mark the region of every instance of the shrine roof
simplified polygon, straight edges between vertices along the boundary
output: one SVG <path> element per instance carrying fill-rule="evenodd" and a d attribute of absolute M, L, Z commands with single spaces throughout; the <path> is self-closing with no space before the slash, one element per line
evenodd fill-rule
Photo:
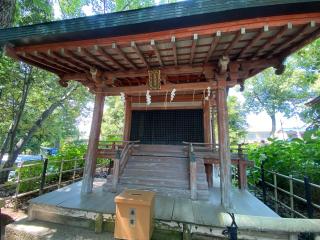
<path fill-rule="evenodd" d="M 93 16 L 0 30 L 0 45 L 5 46 L 5 54 L 15 59 L 59 75 L 61 86 L 67 86 L 69 81 L 78 81 L 93 92 L 102 92 L 108 95 L 119 95 L 122 91 L 135 97 L 149 89 L 150 69 L 161 70 L 161 85 L 156 91 L 164 95 L 173 89 L 193 97 L 208 88 L 213 89 L 218 87 L 218 79 L 223 75 L 229 88 L 238 84 L 242 85 L 246 79 L 255 75 L 269 67 L 274 67 L 278 75 L 284 71 L 285 58 L 320 37 L 320 1 L 292 0 L 199 0 L 181 2 L 135 10 Z"/>
<path fill-rule="evenodd" d="M 0 29 L 0 45 L 10 43 L 16 46 L 22 46 L 36 44 L 51 43 L 65 41 L 90 39 L 128 35 L 182 28 L 208 24 L 240 20 L 261 17 L 274 16 L 290 14 L 313 12 L 318 12 L 320 8 L 320 1 L 312 0 L 212 0 L 191 0 L 175 3 L 162 5 L 135 10 L 125 11 L 71 19 L 5 29 Z"/>

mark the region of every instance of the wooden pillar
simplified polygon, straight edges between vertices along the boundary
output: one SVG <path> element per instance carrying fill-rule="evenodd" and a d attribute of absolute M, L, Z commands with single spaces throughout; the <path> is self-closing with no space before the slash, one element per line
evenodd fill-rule
<path fill-rule="evenodd" d="M 209 101 L 204 100 L 203 103 L 203 116 L 204 134 L 204 142 L 206 143 L 210 143 L 212 142 L 211 137 L 211 130 L 210 125 L 211 127 L 210 118 L 210 105 Z"/>
<path fill-rule="evenodd" d="M 85 164 L 84 175 L 82 183 L 81 193 L 86 194 L 92 192 L 93 182 L 96 168 L 96 164 L 97 152 L 100 134 L 101 129 L 101 125 L 103 113 L 104 103 L 105 98 L 103 94 L 96 94 L 93 114 L 90 133 L 88 147 L 87 151 Z"/>
<path fill-rule="evenodd" d="M 210 105 L 210 101 L 203 100 L 203 109 L 204 115 L 203 113 L 204 131 L 204 142 L 212 144 L 212 127 Z M 205 168 L 208 186 L 210 188 L 212 188 L 213 187 L 212 164 L 205 164 Z M 210 145 L 206 147 L 212 148 L 212 145 Z"/>
<path fill-rule="evenodd" d="M 125 119 L 123 140 L 125 141 L 129 141 L 130 139 L 131 126 L 132 112 L 132 105 L 131 100 L 127 99 L 125 103 Z"/>
<path fill-rule="evenodd" d="M 216 122 L 215 117 L 215 107 L 212 107 L 211 110 L 211 124 L 212 134 L 211 132 L 212 138 L 212 143 L 215 144 L 216 144 L 217 140 L 216 142 L 215 129 L 215 120 Z"/>
<path fill-rule="evenodd" d="M 211 188 L 213 187 L 213 165 L 211 164 L 205 164 L 205 170 L 207 179 L 208 187 Z"/>
<path fill-rule="evenodd" d="M 231 158 L 229 142 L 228 116 L 227 104 L 226 77 L 218 76 L 218 86 L 216 95 L 217 101 L 217 108 L 218 112 L 217 116 L 218 128 L 219 148 L 220 168 L 220 176 L 221 198 L 221 202 L 222 206 L 226 209 L 231 209 Z"/>

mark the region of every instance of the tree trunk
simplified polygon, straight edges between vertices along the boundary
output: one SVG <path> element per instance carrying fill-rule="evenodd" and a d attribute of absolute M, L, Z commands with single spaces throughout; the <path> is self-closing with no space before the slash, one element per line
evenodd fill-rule
<path fill-rule="evenodd" d="M 275 113 L 274 113 L 270 115 L 270 117 L 272 121 L 272 129 L 270 135 L 272 137 L 274 137 L 276 130 L 276 118 Z"/>
<path fill-rule="evenodd" d="M 16 1 L 14 0 L 0 0 L 0 28 L 7 28 L 12 26 L 14 16 L 15 4 Z"/>
<path fill-rule="evenodd" d="M 10 153 L 12 156 L 14 149 L 14 140 L 16 137 L 16 135 L 21 118 L 24 111 L 25 105 L 32 81 L 32 68 L 30 68 L 30 70 L 26 72 L 25 73 L 21 99 L 18 106 L 18 110 L 11 125 L 2 145 L 1 144 L 0 155 L 0 166 L 4 155 L 7 150 L 10 156 Z M 9 155 L 8 158 L 10 157 Z"/>
<path fill-rule="evenodd" d="M 51 104 L 50 107 L 45 110 L 29 130 L 17 143 L 14 148 L 12 152 L 9 154 L 8 159 L 3 166 L 3 168 L 11 168 L 15 162 L 18 156 L 27 143 L 28 143 L 33 135 L 42 125 L 47 118 L 52 114 L 54 110 L 60 106 L 71 94 L 74 90 L 75 91 L 76 87 L 75 87 L 66 92 L 65 94 L 61 99 Z M 0 185 L 8 180 L 9 171 L 5 171 L 0 173 Z"/>

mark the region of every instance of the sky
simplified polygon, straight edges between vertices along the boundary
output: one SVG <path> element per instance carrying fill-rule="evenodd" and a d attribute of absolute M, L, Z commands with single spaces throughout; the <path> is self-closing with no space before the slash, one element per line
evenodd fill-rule
<path fill-rule="evenodd" d="M 251 113 L 247 115 L 247 119 L 248 127 L 247 131 L 250 132 L 271 131 L 271 121 L 270 117 L 265 113 L 267 112 L 263 112 L 259 114 L 255 114 Z M 291 129 L 299 129 L 305 127 L 305 123 L 304 123 L 296 116 L 289 119 L 285 117 L 280 113 L 276 114 L 277 122 L 277 130 L 286 129 L 290 128 Z M 85 138 L 89 136 L 90 127 L 91 123 L 91 115 L 86 117 L 80 117 L 78 121 L 79 123 L 79 127 L 82 137 Z M 234 89 L 230 89 L 229 94 L 231 96 L 236 96 L 240 102 L 244 103 L 244 97 L 242 93 Z M 58 2 L 57 0 L 54 0 L 54 14 L 56 19 L 61 19 L 62 17 Z M 84 13 L 88 16 L 93 14 L 92 8 L 89 6 L 84 6 L 82 9 Z M 93 103 L 89 104 L 91 105 L 93 110 Z"/>

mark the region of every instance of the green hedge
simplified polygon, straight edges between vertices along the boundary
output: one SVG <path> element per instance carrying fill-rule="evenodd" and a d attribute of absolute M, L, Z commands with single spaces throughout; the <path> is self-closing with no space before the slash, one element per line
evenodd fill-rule
<path fill-rule="evenodd" d="M 56 156 L 49 156 L 48 159 L 47 174 L 50 174 L 46 178 L 46 186 L 50 184 L 57 183 L 59 179 L 60 168 L 61 166 L 61 161 L 64 160 L 63 167 L 63 171 L 70 170 L 74 168 L 75 161 L 72 160 L 77 160 L 77 168 L 81 168 L 84 167 L 85 159 L 84 161 L 84 156 L 86 152 L 87 146 L 86 144 L 77 144 L 69 143 L 64 145 L 63 145 Z M 43 167 L 43 161 L 34 161 L 30 162 L 25 162 L 22 168 L 17 168 L 15 175 L 17 179 L 20 170 L 21 174 L 20 178 L 21 180 L 34 177 L 41 176 L 42 171 Z M 21 182 L 19 190 L 19 193 L 22 193 L 38 189 L 40 185 L 40 178 L 31 181 Z M 72 179 L 73 171 L 62 173 L 62 182 L 68 180 Z M 97 159 L 97 164 L 106 164 L 111 160 L 105 159 Z M 78 170 L 77 173 L 78 175 L 82 176 L 82 170 Z M 72 161 L 64 161 L 66 160 L 70 160 Z"/>
<path fill-rule="evenodd" d="M 248 158 L 254 161 L 257 166 L 261 166 L 262 161 L 264 160 L 266 169 L 275 171 L 287 175 L 293 174 L 292 175 L 297 178 L 302 178 L 307 175 L 314 183 L 320 184 L 320 131 L 311 133 L 306 133 L 303 139 L 283 140 L 273 139 L 269 139 L 270 144 L 260 145 L 253 144 L 248 146 Z"/>

